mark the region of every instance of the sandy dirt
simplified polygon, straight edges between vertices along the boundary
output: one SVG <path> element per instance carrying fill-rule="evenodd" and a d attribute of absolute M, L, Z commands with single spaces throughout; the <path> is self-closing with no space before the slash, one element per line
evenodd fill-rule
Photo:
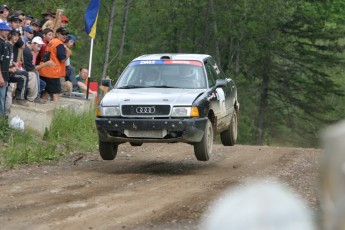
<path fill-rule="evenodd" d="M 200 162 L 195 159 L 192 146 L 180 143 L 178 144 L 145 144 L 140 147 L 133 147 L 128 144 L 120 145 L 118 155 L 114 161 L 102 161 L 98 153 L 71 153 L 56 164 L 52 165 L 39 165 L 23 166 L 13 169 L 0 169 L 0 229 L 158 229 L 197 229 L 201 219 L 205 218 L 205 212 L 210 204 L 226 189 L 243 184 L 247 179 L 255 179 L 269 176 L 277 178 L 282 183 L 292 188 L 308 205 L 315 212 L 319 211 L 318 186 L 319 159 L 321 151 L 317 149 L 253 146 L 245 146 L 225 147 L 221 145 L 214 145 L 214 154 L 209 162 Z"/>

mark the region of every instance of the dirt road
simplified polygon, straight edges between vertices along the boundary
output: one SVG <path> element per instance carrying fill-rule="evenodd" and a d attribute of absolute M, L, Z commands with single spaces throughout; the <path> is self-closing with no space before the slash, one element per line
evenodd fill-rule
<path fill-rule="evenodd" d="M 97 153 L 72 153 L 55 165 L 49 166 L 45 165 L 23 166 L 18 169 L 12 170 L 0 169 L 0 229 L 197 229 L 198 224 L 209 204 L 213 201 L 227 188 L 242 184 L 245 180 L 268 176 L 277 178 L 284 184 L 288 185 L 293 189 L 315 210 L 319 209 L 318 190 L 318 175 L 320 150 L 313 149 L 251 146 L 224 147 L 220 145 L 214 145 L 214 157 L 208 162 L 199 162 L 195 159 L 192 146 L 185 144 L 145 144 L 141 147 L 132 147 L 128 144 L 119 145 L 119 151 L 115 161 L 102 161 Z"/>

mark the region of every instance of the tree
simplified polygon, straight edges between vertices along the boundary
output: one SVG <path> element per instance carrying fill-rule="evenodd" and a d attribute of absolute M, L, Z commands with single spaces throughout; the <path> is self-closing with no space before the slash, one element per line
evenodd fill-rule
<path fill-rule="evenodd" d="M 115 17 L 116 1 L 117 0 L 113 0 L 112 3 L 111 11 L 109 15 L 109 22 L 107 38 L 105 49 L 104 61 L 103 66 L 102 76 L 101 79 L 105 79 L 107 73 L 109 62 L 109 58 L 110 48 L 112 36 L 114 21 Z"/>
<path fill-rule="evenodd" d="M 133 1 L 129 0 L 112 1 L 103 1 L 100 8 L 93 54 L 93 81 L 98 81 L 108 75 L 116 81 L 118 75 L 133 58 L 146 53 L 167 53 L 171 52 L 194 53 L 206 53 L 216 57 L 225 73 L 237 82 L 241 111 L 239 134 L 238 142 L 253 144 L 267 144 L 278 143 L 309 146 L 318 146 L 317 132 L 323 126 L 342 117 L 344 100 L 343 93 L 345 84 L 343 59 L 344 39 L 345 3 L 341 0 L 234 0 L 230 2 L 226 0 L 176 0 L 172 1 L 150 0 Z M 56 9 L 62 8 L 70 20 L 68 30 L 77 37 L 77 44 L 73 51 L 72 64 L 78 68 L 87 65 L 90 40 L 83 30 L 84 22 L 81 16 L 87 7 L 88 2 L 73 0 L 66 1 L 46 0 L 13 1 L 11 9 L 24 9 L 32 15 L 40 18 L 43 11 L 48 8 Z"/>

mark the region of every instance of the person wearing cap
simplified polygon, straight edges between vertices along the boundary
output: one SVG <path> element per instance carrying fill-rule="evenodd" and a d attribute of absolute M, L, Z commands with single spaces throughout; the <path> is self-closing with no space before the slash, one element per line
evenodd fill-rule
<path fill-rule="evenodd" d="M 8 20 L 9 23 L 11 28 L 14 29 L 18 30 L 22 35 L 22 29 L 24 29 L 20 26 L 22 26 L 22 20 L 19 16 L 15 15 L 12 15 Z"/>
<path fill-rule="evenodd" d="M 47 9 L 47 11 L 41 14 L 43 18 L 41 22 L 40 27 L 44 28 L 43 27 L 44 23 L 48 20 L 50 20 L 54 21 L 55 19 L 55 15 L 57 14 L 50 9 Z"/>
<path fill-rule="evenodd" d="M 60 27 L 64 28 L 67 27 L 68 23 L 68 18 L 66 16 L 62 16 L 61 18 L 61 22 Z"/>
<path fill-rule="evenodd" d="M 0 116 L 4 116 L 5 114 L 5 106 L 6 90 L 9 78 L 9 70 L 11 53 L 9 45 L 6 42 L 8 36 L 10 31 L 12 30 L 7 22 L 0 22 L 0 58 L 0 70 Z"/>
<path fill-rule="evenodd" d="M 68 58 L 65 63 L 66 63 L 66 76 L 65 78 L 61 78 L 61 84 L 65 83 L 66 82 L 70 82 L 72 85 L 72 91 L 76 91 L 78 90 L 78 86 L 76 77 L 75 68 L 71 65 L 70 58 Z M 73 35 L 69 35 L 71 34 L 67 35 L 66 39 L 64 43 L 66 49 L 72 49 L 76 42 L 76 37 Z"/>
<path fill-rule="evenodd" d="M 12 17 L 18 17 L 20 19 L 19 23 L 20 27 L 19 25 L 19 30 L 21 33 L 22 35 L 23 33 L 25 18 L 25 13 L 21 10 L 17 10 L 12 12 L 11 13 L 10 19 Z"/>
<path fill-rule="evenodd" d="M 6 22 L 10 12 L 9 9 L 10 8 L 6 5 L 4 4 L 0 6 L 0 22 Z"/>
<path fill-rule="evenodd" d="M 39 103 L 46 103 L 46 101 L 40 98 L 40 93 L 42 87 L 42 90 L 45 86 L 44 81 L 42 86 L 40 82 L 39 74 L 37 71 L 45 67 L 50 67 L 56 65 L 51 61 L 47 61 L 38 65 L 34 65 L 35 61 L 34 58 L 33 53 L 38 53 L 43 45 L 45 45 L 41 37 L 37 36 L 32 39 L 32 41 L 27 43 L 24 49 L 23 54 L 24 64 L 24 68 L 29 74 L 29 79 L 33 81 L 32 87 L 31 88 L 31 92 L 29 89 L 28 92 L 27 99 L 34 102 Z M 28 87 L 30 90 L 30 85 Z"/>
<path fill-rule="evenodd" d="M 19 68 L 18 67 L 13 61 L 11 57 L 10 65 L 9 84 L 7 88 L 7 94 L 6 98 L 5 109 L 6 111 L 10 111 L 10 108 L 12 104 L 17 104 L 19 105 L 28 107 L 29 103 L 25 100 L 26 96 L 27 88 L 29 79 L 28 72 Z M 9 34 L 8 39 L 8 43 L 11 49 L 13 49 L 13 45 L 17 42 L 20 37 L 20 32 L 16 30 L 13 29 Z M 15 96 L 13 100 L 13 91 L 15 88 Z"/>
<path fill-rule="evenodd" d="M 40 15 L 42 15 L 44 19 L 49 20 L 55 20 L 55 15 L 57 14 L 50 9 L 46 9 L 48 10 Z"/>
<path fill-rule="evenodd" d="M 13 47 L 13 60 L 14 62 L 18 62 L 19 50 L 24 48 L 25 44 L 22 38 L 20 37 L 18 41 Z M 9 19 L 9 24 L 11 28 L 16 30 L 20 32 L 21 23 L 21 19 L 17 16 L 11 16 Z"/>
<path fill-rule="evenodd" d="M 34 37 L 39 36 L 43 39 L 43 36 L 41 31 L 40 22 L 37 18 L 33 18 L 31 21 L 31 24 L 30 24 L 34 29 Z"/>
<path fill-rule="evenodd" d="M 43 67 L 40 71 L 40 75 L 42 80 L 46 82 L 46 88 L 42 95 L 42 99 L 48 100 L 49 94 L 53 101 L 59 101 L 59 95 L 61 92 L 61 87 L 60 78 L 66 76 L 65 62 L 72 54 L 70 50 L 65 48 L 64 43 L 68 34 L 68 31 L 64 28 L 59 27 L 56 31 L 56 37 L 50 41 L 47 47 L 44 55 L 41 61 L 44 62 L 50 60 L 54 62 L 56 66 Z"/>
<path fill-rule="evenodd" d="M 23 37 L 22 37 L 25 43 L 32 40 L 33 36 L 34 36 L 33 31 L 34 33 L 34 28 L 31 26 L 26 26 L 24 29 L 24 33 Z"/>

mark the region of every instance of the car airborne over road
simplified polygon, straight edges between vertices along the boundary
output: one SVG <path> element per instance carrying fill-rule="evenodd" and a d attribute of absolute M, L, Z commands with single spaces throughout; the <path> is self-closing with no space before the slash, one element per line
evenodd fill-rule
<path fill-rule="evenodd" d="M 141 56 L 133 60 L 125 69 L 113 87 L 111 80 L 102 80 L 102 85 L 112 88 L 104 97 L 100 103 L 97 112 L 96 124 L 99 136 L 99 151 L 103 160 L 113 160 L 117 153 L 118 145 L 129 141 L 132 146 L 140 146 L 144 143 L 153 142 L 163 142 L 167 143 L 182 142 L 193 145 L 196 158 L 200 161 L 208 161 L 212 152 L 212 148 L 216 133 L 220 135 L 222 144 L 226 146 L 232 146 L 236 143 L 237 135 L 239 104 L 237 97 L 237 89 L 233 80 L 225 76 L 211 56 L 203 54 L 152 54 Z"/>

